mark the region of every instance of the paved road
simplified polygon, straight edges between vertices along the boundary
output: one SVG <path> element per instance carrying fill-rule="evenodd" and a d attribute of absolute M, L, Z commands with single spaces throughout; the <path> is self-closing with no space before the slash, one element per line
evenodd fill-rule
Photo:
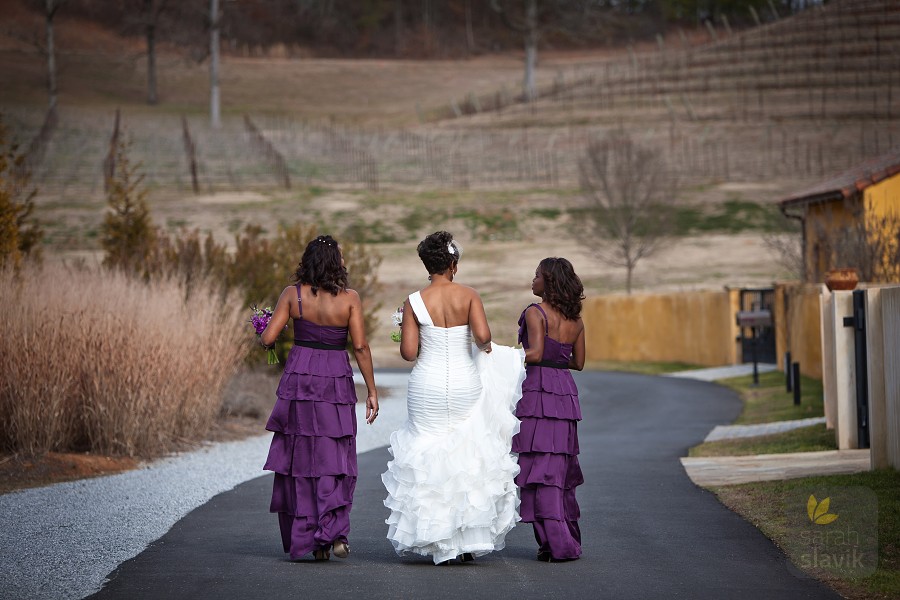
<path fill-rule="evenodd" d="M 144 552 L 118 568 L 97 598 L 313 598 L 515 598 L 557 597 L 566 598 L 840 598 L 816 580 L 798 578 L 788 571 L 783 554 L 751 525 L 723 507 L 712 494 L 693 485 L 678 462 L 690 446 L 700 442 L 714 425 L 732 422 L 739 412 L 741 403 L 731 390 L 703 382 L 611 373 L 578 373 L 584 416 L 580 431 L 585 485 L 579 488 L 585 557 L 573 563 L 549 564 L 534 561 L 535 547 L 530 526 L 520 524 L 507 538 L 507 548 L 470 564 L 434 567 L 428 559 L 397 558 L 385 537 L 383 491 L 379 477 L 389 457 L 385 448 L 360 455 L 360 474 L 352 517 L 351 558 L 323 563 L 286 561 L 282 555 L 275 517 L 267 512 L 271 482 L 270 475 L 244 483 L 192 512 Z"/>

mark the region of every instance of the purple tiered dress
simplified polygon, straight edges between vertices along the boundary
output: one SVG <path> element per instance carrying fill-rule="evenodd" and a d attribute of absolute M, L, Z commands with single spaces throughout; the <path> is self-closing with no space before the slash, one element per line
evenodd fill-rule
<path fill-rule="evenodd" d="M 289 354 L 277 391 L 277 400 L 265 428 L 274 434 L 264 469 L 274 471 L 274 485 L 270 511 L 278 513 L 284 551 L 294 560 L 316 550 L 329 548 L 335 541 L 346 541 L 350 526 L 349 517 L 357 478 L 355 392 L 352 371 L 346 349 L 348 328 L 319 325 L 302 319 L 302 304 L 300 304 L 300 319 L 294 319 L 294 345 Z"/>
<path fill-rule="evenodd" d="M 575 559 L 581 555 L 581 535 L 578 523 L 580 512 L 574 489 L 584 481 L 578 458 L 579 451 L 577 431 L 577 422 L 582 418 L 576 386 L 568 367 L 573 345 L 561 343 L 549 336 L 546 314 L 540 306 L 533 304 L 524 310 L 519 320 L 519 342 L 528 349 L 528 334 L 524 313 L 533 305 L 544 315 L 545 329 L 544 347 L 541 365 L 532 364 L 526 365 L 526 377 L 522 386 L 522 397 L 518 403 L 515 414 L 521 421 L 521 430 L 513 439 L 512 451 L 519 454 L 520 473 L 515 480 L 521 491 L 520 515 L 523 522 L 532 522 L 540 553 L 549 552 L 553 559 Z"/>

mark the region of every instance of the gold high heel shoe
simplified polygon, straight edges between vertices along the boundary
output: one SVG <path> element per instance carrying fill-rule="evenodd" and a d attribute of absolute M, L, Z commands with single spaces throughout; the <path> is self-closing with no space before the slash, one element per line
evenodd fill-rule
<path fill-rule="evenodd" d="M 349 543 L 342 541 L 336 541 L 333 545 L 332 550 L 333 554 L 337 557 L 342 559 L 348 557 L 350 552 Z"/>

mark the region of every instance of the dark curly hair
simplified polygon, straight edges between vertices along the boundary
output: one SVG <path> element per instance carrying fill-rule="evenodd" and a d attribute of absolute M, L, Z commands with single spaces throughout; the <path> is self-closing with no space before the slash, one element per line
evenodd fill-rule
<path fill-rule="evenodd" d="M 582 282 L 575 272 L 571 262 L 564 258 L 548 257 L 541 261 L 538 268 L 544 279 L 544 294 L 543 299 L 562 314 L 567 320 L 574 320 L 579 318 L 582 310 L 582 303 L 584 299 Z"/>
<path fill-rule="evenodd" d="M 429 274 L 443 273 L 451 267 L 453 263 L 459 261 L 461 254 L 459 247 L 453 240 L 452 234 L 445 231 L 438 231 L 428 236 L 418 244 L 417 249 L 418 254 Z"/>
<path fill-rule="evenodd" d="M 320 235 L 308 243 L 294 276 L 295 282 L 310 286 L 315 296 L 320 288 L 334 295 L 348 288 L 348 274 L 346 269 L 342 264 L 342 257 L 338 242 L 329 235 Z"/>

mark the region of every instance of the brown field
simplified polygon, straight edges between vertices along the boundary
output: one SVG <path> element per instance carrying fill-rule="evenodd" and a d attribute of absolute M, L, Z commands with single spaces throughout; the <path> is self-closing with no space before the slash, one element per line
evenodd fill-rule
<path fill-rule="evenodd" d="M 427 284 L 426 274 L 414 250 L 418 240 L 432 231 L 444 228 L 454 233 L 465 248 L 458 281 L 474 287 L 482 294 L 497 342 L 514 344 L 518 313 L 531 301 L 530 284 L 536 264 L 545 256 L 564 256 L 571 259 L 586 286 L 586 294 L 621 293 L 624 288 L 624 270 L 599 262 L 589 249 L 572 239 L 569 228 L 571 216 L 564 211 L 582 202 L 576 194 L 535 191 L 370 193 L 352 189 L 291 192 L 224 192 L 196 197 L 160 192 L 152 193 L 149 201 L 156 223 L 168 229 L 187 228 L 213 232 L 218 239 L 228 239 L 247 223 L 256 223 L 273 232 L 280 222 L 313 221 L 324 231 L 346 231 L 349 225 L 364 229 L 367 236 L 383 235 L 385 241 L 369 245 L 384 257 L 378 274 L 383 287 L 377 297 L 364 300 L 381 304 L 384 317 L 372 340 L 377 366 L 401 366 L 396 345 L 389 341 L 390 313 L 410 293 Z M 635 275 L 636 292 L 643 292 L 719 288 L 723 286 L 764 286 L 787 276 L 766 246 L 761 233 L 750 231 L 736 234 L 723 232 L 677 237 L 661 253 L 640 263 Z M 43 202 L 40 214 L 48 235 L 48 253 L 51 259 L 82 258 L 92 263 L 102 259 L 97 249 L 97 234 L 103 212 L 102 198 L 89 202 Z M 684 201 L 700 207 L 714 206 L 727 198 L 739 197 L 748 202 L 768 203 L 790 188 L 786 184 L 770 183 L 763 185 L 721 184 L 684 192 Z M 423 218 L 414 219 L 418 207 Z"/>

